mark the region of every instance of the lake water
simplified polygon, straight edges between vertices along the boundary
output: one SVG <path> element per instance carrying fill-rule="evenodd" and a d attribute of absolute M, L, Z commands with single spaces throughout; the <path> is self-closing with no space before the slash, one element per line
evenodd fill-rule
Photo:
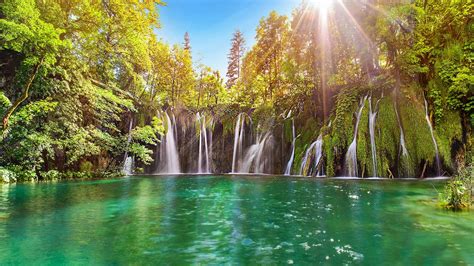
<path fill-rule="evenodd" d="M 437 195 L 435 188 L 440 189 L 445 181 L 377 181 L 327 180 L 304 178 L 278 177 L 212 176 L 144 177 L 135 176 L 121 179 L 31 184 L 0 185 L 0 264 L 235 264 L 352 264 L 391 265 L 396 264 L 421 265 L 474 264 L 474 212 L 455 213 L 441 209 L 436 205 Z"/>

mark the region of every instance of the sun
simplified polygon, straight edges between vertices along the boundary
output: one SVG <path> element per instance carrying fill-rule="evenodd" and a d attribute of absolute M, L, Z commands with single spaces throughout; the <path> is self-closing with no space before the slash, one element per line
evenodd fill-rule
<path fill-rule="evenodd" d="M 310 0 L 311 4 L 316 8 L 320 10 L 320 12 L 324 13 L 328 11 L 328 10 L 332 5 L 335 0 Z"/>

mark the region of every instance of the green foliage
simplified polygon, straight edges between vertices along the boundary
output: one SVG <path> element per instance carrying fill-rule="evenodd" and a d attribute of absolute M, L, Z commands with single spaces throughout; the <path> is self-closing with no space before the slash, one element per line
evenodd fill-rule
<path fill-rule="evenodd" d="M 446 208 L 450 210 L 457 211 L 470 207 L 472 202 L 472 193 L 474 178 L 474 165 L 470 165 L 470 166 L 460 169 L 459 173 L 452 178 L 452 179 L 448 181 L 445 187 L 444 192 L 440 193 L 439 197 L 441 205 Z"/>
<path fill-rule="evenodd" d="M 3 113 L 11 104 L 10 100 L 8 99 L 4 93 L 5 92 L 0 91 L 0 115 L 3 114 Z"/>
<path fill-rule="evenodd" d="M 436 130 L 436 139 L 438 144 L 439 150 L 441 157 L 445 159 L 445 165 L 453 170 L 454 170 L 454 166 L 452 162 L 454 161 L 454 154 L 452 154 L 452 144 L 457 141 L 462 142 L 462 131 L 461 118 L 458 111 L 449 111 L 451 110 L 445 112 L 442 120 L 437 123 Z"/>
<path fill-rule="evenodd" d="M 48 170 L 50 171 L 41 172 L 40 175 L 41 179 L 47 181 L 59 180 L 61 177 L 61 173 L 59 171 L 55 170 Z"/>
<path fill-rule="evenodd" d="M 15 173 L 7 169 L 0 167 L 0 181 L 4 183 L 9 183 L 17 181 L 17 179 Z"/>
<path fill-rule="evenodd" d="M 376 139 L 378 170 L 377 176 L 389 176 L 395 173 L 390 173 L 391 169 L 395 169 L 395 164 L 398 158 L 403 157 L 400 145 L 400 128 L 398 124 L 394 103 L 393 99 L 390 97 L 381 98 L 379 105 L 379 111 L 376 120 Z"/>
<path fill-rule="evenodd" d="M 81 172 L 93 172 L 93 164 L 89 161 L 84 161 L 80 163 L 79 170 Z"/>
<path fill-rule="evenodd" d="M 416 103 L 407 99 L 400 99 L 400 116 L 405 134 L 406 145 L 409 155 L 409 162 L 407 165 L 422 168 L 421 162 L 426 161 L 431 164 L 435 164 L 435 150 L 427 122 L 423 110 L 422 102 Z"/>
<path fill-rule="evenodd" d="M 228 89 L 219 72 L 202 65 L 194 68 L 189 33 L 184 46 L 167 44 L 156 37 L 155 32 L 160 25 L 158 11 L 161 1 L 116 0 L 105 3 L 98 1 L 60 1 L 4 0 L 0 6 L 0 53 L 10 55 L 0 58 L 0 67 L 10 70 L 0 74 L 0 114 L 15 104 L 8 131 L 3 134 L 0 145 L 0 165 L 8 166 L 23 180 L 35 179 L 38 172 L 43 179 L 83 177 L 119 168 L 125 154 L 134 155 L 139 165 L 152 163 L 152 150 L 165 130 L 162 121 L 154 115 L 167 106 L 180 107 L 211 114 L 223 124 L 224 137 L 233 133 L 237 116 L 242 110 L 252 115 L 253 123 L 260 130 L 268 130 L 281 121 L 280 114 L 292 109 L 298 131 L 295 165 L 299 165 L 305 150 L 322 132 L 324 156 L 328 177 L 341 171 L 345 153 L 354 135 L 354 114 L 358 109 L 361 97 L 374 94 L 373 99 L 382 98 L 376 124 L 375 140 L 377 148 L 378 173 L 372 173 L 372 161 L 368 128 L 368 107 L 367 102 L 361 117 L 357 150 L 358 160 L 364 175 L 391 176 L 393 171 L 410 176 L 421 172 L 425 163 L 434 164 L 434 147 L 424 113 L 421 95 L 426 95 L 429 103 L 429 119 L 433 122 L 435 135 L 446 170 L 454 171 L 453 157 L 468 157 L 472 152 L 472 129 L 474 125 L 474 44 L 472 37 L 474 4 L 470 1 L 441 1 L 429 0 L 395 4 L 382 1 L 376 5 L 384 12 L 376 12 L 352 0 L 346 1 L 358 26 L 344 16 L 336 16 L 329 10 L 328 36 L 322 34 L 309 1 L 303 1 L 290 17 L 272 12 L 262 19 L 257 27 L 255 44 L 244 54 L 242 37 L 237 32 L 231 52 Z M 404 131 L 408 154 L 401 156 L 401 127 Z M 287 119 L 283 135 L 290 141 L 291 125 Z M 332 121 L 332 127 L 321 125 L 323 121 Z M 460 142 L 464 142 L 460 149 L 452 149 Z M 32 74 L 38 64 L 38 75 Z M 59 177 L 55 171 L 68 174 Z"/>

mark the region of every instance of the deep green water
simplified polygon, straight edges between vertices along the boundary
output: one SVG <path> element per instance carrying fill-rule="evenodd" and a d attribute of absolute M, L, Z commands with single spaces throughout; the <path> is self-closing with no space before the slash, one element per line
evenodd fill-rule
<path fill-rule="evenodd" d="M 346 263 L 378 265 L 425 265 L 474 264 L 474 212 L 454 213 L 437 208 L 435 187 L 442 187 L 442 182 L 420 182 L 324 180 L 272 177 L 136 177 L 112 180 L 8 185 L 0 186 L 0 264 L 230 264 L 312 264 L 316 263 L 339 264 Z"/>

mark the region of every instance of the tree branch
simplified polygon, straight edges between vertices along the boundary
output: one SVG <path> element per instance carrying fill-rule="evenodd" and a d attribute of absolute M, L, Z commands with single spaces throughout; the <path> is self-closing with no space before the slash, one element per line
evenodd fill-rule
<path fill-rule="evenodd" d="M 7 131 L 10 117 L 22 102 L 23 102 L 28 98 L 29 94 L 29 90 L 40 68 L 44 61 L 44 55 L 36 65 L 32 74 L 29 79 L 27 83 L 24 91 L 20 97 L 7 109 L 4 115 L 2 120 L 3 122 L 3 129 L 4 133 Z"/>

